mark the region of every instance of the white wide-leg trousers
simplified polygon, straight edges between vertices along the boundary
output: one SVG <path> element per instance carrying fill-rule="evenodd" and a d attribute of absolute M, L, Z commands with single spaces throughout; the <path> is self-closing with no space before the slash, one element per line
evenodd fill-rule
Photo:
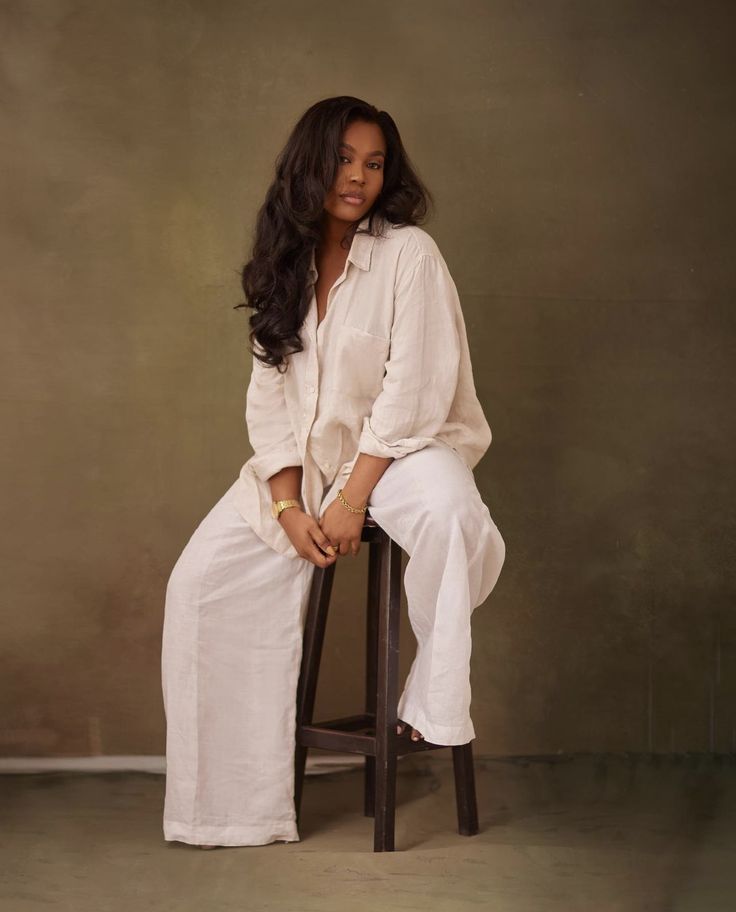
<path fill-rule="evenodd" d="M 294 806 L 294 759 L 297 687 L 301 660 L 303 627 L 314 566 L 309 560 L 280 555 L 258 537 L 232 504 L 235 482 L 196 528 L 173 569 L 167 586 L 162 646 L 162 688 L 167 727 L 166 749 L 167 769 L 163 826 L 165 839 L 195 844 L 248 845 L 299 841 Z M 438 442 L 392 462 L 372 491 L 368 504 L 372 517 L 408 554 L 404 581 L 410 623 L 418 645 L 398 706 L 398 717 L 420 731 L 428 742 L 450 745 L 467 743 L 476 736 L 470 716 L 471 613 L 490 596 L 505 560 L 505 543 L 477 489 L 473 473 L 454 450 Z"/>

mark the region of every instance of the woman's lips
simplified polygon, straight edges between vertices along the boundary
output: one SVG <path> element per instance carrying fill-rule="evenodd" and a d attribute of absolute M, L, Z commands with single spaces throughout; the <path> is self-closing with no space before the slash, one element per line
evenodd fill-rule
<path fill-rule="evenodd" d="M 348 195 L 344 195 L 340 197 L 347 203 L 351 205 L 361 205 L 366 201 L 362 198 Z"/>

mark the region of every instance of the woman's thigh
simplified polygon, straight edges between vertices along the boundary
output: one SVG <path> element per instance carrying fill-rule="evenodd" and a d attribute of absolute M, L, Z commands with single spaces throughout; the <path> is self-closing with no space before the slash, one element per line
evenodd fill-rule
<path fill-rule="evenodd" d="M 473 473 L 459 454 L 447 445 L 437 442 L 392 462 L 374 488 L 368 501 L 369 510 L 374 519 L 410 557 L 404 580 L 408 593 L 415 583 L 425 599 L 427 586 L 457 576 L 458 585 L 468 585 L 473 610 L 487 598 L 495 586 L 505 560 L 506 548 L 504 540 L 478 490 Z"/>
<path fill-rule="evenodd" d="M 470 527 L 477 527 L 481 524 L 495 524 L 478 490 L 473 473 L 458 453 L 444 443 L 436 442 L 392 462 L 376 484 L 368 500 L 369 510 L 379 524 L 381 515 L 390 518 L 391 524 L 401 530 L 407 530 L 419 523 L 424 525 L 436 523 L 446 527 L 450 521 L 456 520 Z"/>
<path fill-rule="evenodd" d="M 167 602 L 173 597 L 196 606 L 204 613 L 214 613 L 222 617 L 235 611 L 239 615 L 258 612 L 271 596 L 277 596 L 281 589 L 289 589 L 288 582 L 309 575 L 314 565 L 301 558 L 294 559 L 278 553 L 257 536 L 251 527 L 235 508 L 233 497 L 237 479 L 196 527 L 175 564 L 167 585 Z"/>

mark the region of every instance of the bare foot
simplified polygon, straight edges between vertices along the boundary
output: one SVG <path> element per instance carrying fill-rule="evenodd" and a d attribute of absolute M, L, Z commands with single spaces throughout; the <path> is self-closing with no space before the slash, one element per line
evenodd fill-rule
<path fill-rule="evenodd" d="M 207 850 L 214 849 L 218 847 L 219 846 L 213 845 L 200 845 L 198 846 L 200 849 Z"/>
<path fill-rule="evenodd" d="M 423 736 L 418 730 L 412 727 L 411 732 L 411 739 L 414 741 L 422 740 Z M 402 734 L 407 727 L 407 723 L 403 722 L 403 720 L 399 720 L 397 727 L 397 734 Z"/>

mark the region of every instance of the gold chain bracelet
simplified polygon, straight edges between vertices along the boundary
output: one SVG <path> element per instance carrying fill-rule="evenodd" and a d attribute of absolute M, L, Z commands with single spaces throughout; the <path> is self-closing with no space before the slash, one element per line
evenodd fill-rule
<path fill-rule="evenodd" d="M 362 508 L 356 508 L 350 505 L 345 499 L 342 495 L 342 489 L 338 489 L 337 496 L 341 503 L 350 511 L 356 513 L 365 513 L 367 509 L 367 505 Z"/>

